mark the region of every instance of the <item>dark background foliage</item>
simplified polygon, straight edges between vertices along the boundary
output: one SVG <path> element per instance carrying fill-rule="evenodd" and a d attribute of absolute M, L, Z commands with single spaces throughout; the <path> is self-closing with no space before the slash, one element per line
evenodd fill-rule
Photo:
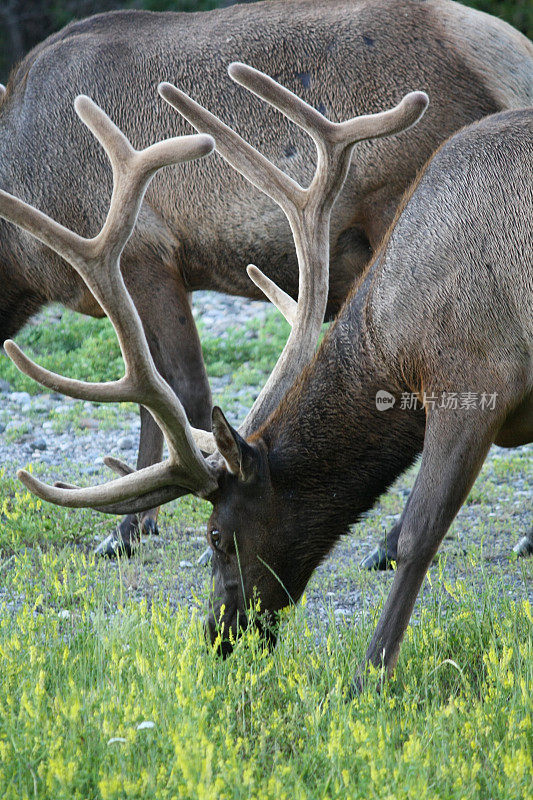
<path fill-rule="evenodd" d="M 0 0 L 0 81 L 6 82 L 11 68 L 27 52 L 35 45 L 73 19 L 79 19 L 100 12 L 121 8 L 141 8 L 154 11 L 174 10 L 181 11 L 206 10 L 220 6 L 231 5 L 233 0 Z M 500 17 L 516 27 L 528 36 L 533 37 L 533 0 L 465 0 L 465 4 Z"/>

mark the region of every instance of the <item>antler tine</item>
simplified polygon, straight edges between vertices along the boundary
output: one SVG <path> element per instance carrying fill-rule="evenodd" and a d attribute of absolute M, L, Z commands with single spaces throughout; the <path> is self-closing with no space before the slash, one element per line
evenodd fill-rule
<path fill-rule="evenodd" d="M 213 150 L 215 141 L 209 136 L 186 136 L 159 142 L 141 151 L 135 150 L 127 139 L 98 106 L 85 96 L 79 96 L 75 102 L 76 111 L 107 151 L 113 170 L 113 191 L 107 218 L 99 234 L 92 239 L 86 239 L 68 230 L 37 210 L 4 192 L 0 193 L 0 215 L 19 225 L 68 260 L 87 284 L 113 324 L 119 341 L 126 369 L 123 379 L 105 384 L 93 384 L 62 377 L 35 364 L 12 342 L 6 342 L 6 351 L 21 370 L 44 385 L 74 397 L 106 402 L 121 400 L 134 401 L 148 408 L 162 429 L 169 448 L 169 460 L 132 474 L 126 473 L 110 483 L 85 489 L 64 485 L 60 487 L 48 486 L 22 470 L 18 476 L 37 495 L 58 504 L 73 507 L 102 506 L 163 490 L 167 493 L 170 485 L 175 497 L 183 493 L 183 487 L 196 493 L 214 488 L 213 470 L 206 462 L 196 444 L 182 405 L 168 384 L 161 378 L 154 365 L 139 316 L 124 283 L 120 268 L 120 255 L 133 230 L 146 189 L 153 174 L 161 167 L 204 156 Z"/>
<path fill-rule="evenodd" d="M 56 252 L 66 260 L 70 262 L 78 256 L 79 251 L 85 240 L 73 232 L 51 219 L 45 214 L 6 192 L 0 189 L 0 216 L 22 228 L 33 235 Z"/>
<path fill-rule="evenodd" d="M 95 505 L 90 507 L 97 511 L 114 515 L 118 515 L 139 513 L 155 507 L 158 507 L 190 492 L 187 488 L 177 488 L 176 485 L 169 485 L 134 497 L 130 499 L 121 500 L 101 506 Z M 73 490 L 80 490 L 79 486 L 63 482 L 55 482 L 54 488 Z M 135 472 L 134 468 L 129 468 L 125 471 L 119 468 L 117 463 L 116 470 L 121 476 Z M 47 485 L 38 481 L 39 491 L 48 489 Z M 202 496 L 203 492 L 199 491 L 197 495 Z M 28 473 L 21 471 L 25 477 Z"/>
<path fill-rule="evenodd" d="M 249 66 L 235 61 L 228 68 L 231 78 L 269 103 L 309 133 L 316 143 L 318 156 L 315 174 L 308 188 L 300 186 L 217 118 L 171 84 L 165 83 L 159 86 L 160 95 L 181 113 L 197 130 L 210 133 L 215 136 L 217 152 L 256 186 L 277 202 L 286 214 L 293 234 L 299 267 L 299 285 L 298 304 L 255 267 L 248 268 L 250 277 L 279 308 L 292 325 L 291 333 L 278 362 L 240 429 L 245 436 L 264 421 L 313 355 L 326 309 L 329 279 L 329 229 L 331 209 L 346 177 L 354 144 L 362 139 L 394 133 L 415 124 L 425 110 L 429 98 L 422 92 L 415 92 L 406 96 L 396 108 L 386 112 L 352 119 L 342 123 L 333 123 L 309 105 L 268 76 Z"/>
<path fill-rule="evenodd" d="M 133 230 L 146 188 L 153 174 L 162 167 L 202 157 L 212 152 L 214 145 L 212 138 L 204 135 L 200 138 L 193 136 L 176 137 L 168 140 L 156 143 L 141 151 L 136 151 L 127 138 L 100 108 L 87 96 L 81 95 L 76 98 L 74 105 L 77 114 L 99 141 L 107 154 L 113 169 L 114 185 L 108 216 L 101 232 L 90 243 L 94 248 L 96 255 L 106 251 L 108 260 L 115 260 L 119 256 Z M 97 278 L 101 276 L 101 271 L 96 269 Z M 85 268 L 89 275 L 93 270 Z"/>
<path fill-rule="evenodd" d="M 278 309 L 289 323 L 292 327 L 296 319 L 297 310 L 298 304 L 284 291 L 253 264 L 249 264 L 247 268 L 247 274 L 254 283 Z"/>
<path fill-rule="evenodd" d="M 405 96 L 395 108 L 375 114 L 361 116 L 339 123 L 332 122 L 311 106 L 289 90 L 279 84 L 270 77 L 250 66 L 239 62 L 233 62 L 228 68 L 229 75 L 236 82 L 276 108 L 292 121 L 307 132 L 320 146 L 323 142 L 338 143 L 347 142 L 352 143 L 369 138 L 392 134 L 405 129 L 416 123 L 427 106 L 429 97 L 423 92 L 412 92 Z"/>
<path fill-rule="evenodd" d="M 249 181 L 285 209 L 289 203 L 295 205 L 302 202 L 305 191 L 299 184 L 283 172 L 220 120 L 172 84 L 164 82 L 158 86 L 159 94 L 199 131 L 208 133 L 214 137 L 216 142 L 216 149 L 225 160 Z"/>
<path fill-rule="evenodd" d="M 154 508 L 158 507 L 189 493 L 189 490 L 185 488 L 180 488 L 175 485 L 170 485 L 159 489 L 153 490 L 133 498 L 101 506 L 95 505 L 90 507 L 95 510 L 104 513 L 115 515 L 131 514 L 138 513 Z M 209 490 L 195 492 L 200 497 L 206 496 L 207 497 Z"/>
<path fill-rule="evenodd" d="M 117 474 L 121 476 L 134 473 L 136 470 L 125 462 L 112 456 L 106 456 L 103 460 L 105 465 Z M 56 487 L 58 484 L 56 481 Z"/>
<path fill-rule="evenodd" d="M 248 65 L 238 62 L 234 62 L 229 65 L 228 70 L 230 77 L 236 82 L 270 104 L 313 137 L 321 142 L 331 136 L 334 124 L 306 102 L 265 74 Z"/>
<path fill-rule="evenodd" d="M 74 398 L 88 400 L 95 402 L 112 402 L 133 400 L 129 381 L 124 377 L 116 381 L 104 383 L 90 383 L 74 379 L 67 378 L 44 368 L 28 357 L 14 341 L 8 340 L 4 342 L 5 352 L 21 372 L 47 388 Z"/>
<path fill-rule="evenodd" d="M 178 468 L 171 458 L 167 460 L 122 476 L 107 483 L 87 488 L 72 487 L 68 484 L 52 486 L 41 481 L 25 470 L 19 470 L 16 475 L 32 493 L 45 500 L 62 506 L 74 508 L 105 506 L 119 501 L 123 502 L 133 498 L 141 497 L 148 492 L 165 488 L 169 485 L 184 487 L 196 491 L 205 485 L 205 480 L 200 486 L 192 479 L 189 471 Z"/>
<path fill-rule="evenodd" d="M 377 138 L 405 131 L 417 123 L 425 112 L 429 103 L 428 95 L 422 91 L 414 91 L 405 95 L 397 106 L 382 112 L 368 115 L 364 115 L 339 123 L 332 123 L 331 141 L 340 143 L 344 141 L 360 141 L 370 138 Z"/>
<path fill-rule="evenodd" d="M 76 112 L 80 118 L 97 139 L 107 154 L 114 169 L 129 164 L 134 155 L 135 151 L 129 140 L 97 104 L 85 95 L 79 95 L 75 98 L 74 107 Z"/>
<path fill-rule="evenodd" d="M 133 487 L 133 494 L 130 498 L 131 491 L 123 495 L 119 481 L 114 482 L 117 488 L 116 495 L 118 499 L 113 500 L 110 496 L 104 497 L 100 493 L 95 497 L 88 498 L 96 502 L 88 502 L 87 494 L 82 498 L 81 492 L 87 492 L 106 487 L 91 487 L 89 491 L 75 485 L 63 482 L 55 482 L 53 487 L 40 481 L 25 470 L 19 470 L 17 474 L 20 480 L 36 495 L 50 502 L 69 507 L 90 507 L 99 512 L 115 515 L 138 513 L 165 504 L 194 490 L 199 497 L 206 496 L 213 487 L 206 485 L 199 489 L 193 487 L 189 489 L 186 485 L 188 476 L 184 475 L 183 485 L 176 483 L 176 474 L 172 476 L 172 483 L 156 488 L 142 491 L 142 486 L 138 491 Z M 111 457 L 105 457 L 103 462 L 121 476 L 135 474 L 139 472 L 118 459 Z M 60 495 L 58 490 L 67 490 Z M 156 466 L 166 468 L 164 464 Z M 160 483 L 164 483 L 163 476 Z M 101 501 L 104 505 L 97 505 Z"/>
<path fill-rule="evenodd" d="M 299 268 L 299 291 L 297 304 L 256 268 L 247 269 L 250 276 L 293 326 L 281 356 L 241 427 L 241 433 L 247 435 L 265 421 L 313 355 L 325 313 L 329 283 L 329 234 L 331 210 L 346 178 L 354 145 L 363 139 L 395 133 L 413 125 L 424 113 L 428 103 L 427 95 L 422 92 L 409 93 L 393 110 L 356 118 L 340 123 L 333 123 L 303 101 L 267 76 L 244 64 L 236 63 L 229 66 L 230 77 L 274 106 L 310 134 L 316 143 L 318 156 L 315 174 L 305 193 L 305 200 L 301 207 L 287 213 L 294 238 Z"/>

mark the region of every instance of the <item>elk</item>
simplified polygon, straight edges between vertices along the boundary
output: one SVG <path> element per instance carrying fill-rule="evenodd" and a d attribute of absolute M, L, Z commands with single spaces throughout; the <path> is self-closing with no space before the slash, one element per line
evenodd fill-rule
<path fill-rule="evenodd" d="M 71 396 L 93 400 L 135 400 L 148 408 L 164 431 L 170 455 L 164 463 L 137 470 L 111 457 L 105 461 L 120 477 L 106 484 L 82 489 L 62 482 L 50 487 L 22 469 L 18 474 L 26 486 L 41 498 L 68 507 L 88 506 L 110 513 L 135 513 L 192 491 L 214 505 L 206 534 L 213 553 L 213 584 L 207 628 L 211 641 L 227 656 L 247 621 L 249 602 L 259 596 L 263 616 L 257 621 L 273 644 L 277 631 L 264 625 L 284 606 L 299 599 L 311 574 L 333 545 L 421 453 L 421 467 L 393 538 L 397 541 L 397 569 L 392 587 L 366 655 L 366 662 L 392 670 L 424 576 L 447 530 L 466 497 L 492 443 L 513 447 L 533 440 L 533 294 L 531 213 L 533 209 L 533 108 L 494 114 L 452 136 L 437 152 L 420 175 L 367 271 L 355 284 L 340 314 L 313 357 L 328 295 L 329 223 L 332 206 L 345 180 L 355 142 L 405 129 L 419 120 L 429 100 L 423 92 L 413 92 L 392 110 L 335 124 L 267 76 L 242 64 L 231 64 L 230 76 L 304 129 L 316 141 L 318 166 L 307 189 L 301 186 L 183 92 L 164 82 L 159 93 L 205 136 L 195 154 L 206 154 L 214 134 L 219 154 L 282 207 L 294 235 L 300 274 L 298 303 L 253 265 L 247 272 L 293 325 L 282 355 L 239 432 L 231 427 L 218 407 L 212 410 L 212 434 L 191 429 L 182 405 L 155 368 L 142 325 L 120 273 L 120 254 L 133 228 L 149 171 L 178 157 L 182 143 L 158 143 L 139 155 L 89 99 L 77 98 L 77 111 L 104 145 L 114 166 L 115 186 L 107 223 L 96 239 L 84 240 L 7 193 L 0 193 L 0 214 L 53 247 L 82 275 L 115 326 L 126 365 L 125 377 L 115 384 L 89 384 L 52 374 L 31 361 L 13 342 L 5 342 L 6 351 L 22 372 Z M 440 400 L 464 393 L 494 400 L 469 411 Z M 381 391 L 396 399 L 408 392 L 422 401 L 415 409 L 395 402 L 385 413 L 376 401 Z M 361 686 L 364 664 L 354 688 Z"/>
<path fill-rule="evenodd" d="M 96 143 L 77 122 L 72 110 L 75 95 L 86 92 L 117 121 L 135 146 L 143 149 L 152 141 L 189 132 L 187 126 L 152 92 L 158 81 L 172 81 L 238 128 L 244 137 L 256 140 L 269 159 L 304 186 L 312 176 L 313 151 L 306 137 L 263 106 L 249 108 L 240 89 L 226 79 L 225 68 L 232 60 L 244 60 L 275 77 L 313 106 L 338 121 L 391 106 L 413 87 L 424 89 L 432 97 L 430 111 L 411 133 L 361 144 L 337 204 L 330 235 L 331 271 L 326 315 L 329 319 L 338 311 L 355 277 L 362 273 L 394 217 L 400 199 L 422 165 L 445 138 L 469 122 L 496 111 L 531 104 L 533 97 L 533 48 L 527 39 L 502 21 L 447 0 L 274 0 L 199 14 L 160 14 L 132 11 L 106 13 L 70 25 L 30 52 L 14 71 L 0 102 L 0 187 L 26 200 L 82 236 L 93 236 L 105 217 L 112 182 L 107 164 Z M 156 368 L 178 395 L 192 426 L 211 429 L 211 396 L 189 300 L 193 291 L 205 288 L 259 299 L 263 295 L 248 278 L 242 265 L 251 259 L 293 298 L 297 296 L 298 274 L 289 225 L 279 208 L 221 161 L 213 158 L 179 165 L 156 176 L 144 197 L 135 231 L 125 247 L 121 262 L 125 281 L 141 319 Z M 55 301 L 84 314 L 101 317 L 106 310 L 74 270 L 50 249 L 3 223 L 0 227 L 0 342 L 13 335 L 44 304 Z M 137 466 L 142 469 L 161 460 L 163 436 L 149 412 L 141 407 L 141 432 Z M 98 550 L 110 556 L 120 549 L 129 553 L 139 538 L 138 516 L 129 514 Z M 140 516 L 141 532 L 157 532 L 156 509 L 149 509 Z"/>

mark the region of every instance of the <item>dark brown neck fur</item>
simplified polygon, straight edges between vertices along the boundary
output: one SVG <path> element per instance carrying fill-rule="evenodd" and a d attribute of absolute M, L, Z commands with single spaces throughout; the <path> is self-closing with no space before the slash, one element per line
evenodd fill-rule
<path fill-rule="evenodd" d="M 326 337 L 315 359 L 287 395 L 277 410 L 258 433 L 266 443 L 273 487 L 292 517 L 290 521 L 295 535 L 295 549 L 301 553 L 302 582 L 306 582 L 310 574 L 343 533 L 365 513 L 400 474 L 411 465 L 423 447 L 425 416 L 423 411 L 401 410 L 400 393 L 409 390 L 387 365 L 383 364 L 371 341 L 365 322 L 364 306 L 373 268 L 359 290 L 347 303 Z M 395 407 L 384 411 L 376 409 L 377 390 L 386 390 L 396 397 Z"/>

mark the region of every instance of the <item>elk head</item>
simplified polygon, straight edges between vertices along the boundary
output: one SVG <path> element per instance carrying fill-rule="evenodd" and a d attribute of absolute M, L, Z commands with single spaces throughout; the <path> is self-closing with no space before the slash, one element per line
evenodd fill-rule
<path fill-rule="evenodd" d="M 209 498 L 214 506 L 208 523 L 207 536 L 212 553 L 212 586 L 207 623 L 207 632 L 212 643 L 219 641 L 222 655 L 228 654 L 241 629 L 246 627 L 249 606 L 259 598 L 261 607 L 271 612 L 281 608 L 293 600 L 284 587 L 286 578 L 284 567 L 290 564 L 290 543 L 283 529 L 280 506 L 271 482 L 267 450 L 263 444 L 248 443 L 229 424 L 220 409 L 215 407 L 213 411 L 213 434 L 224 463 L 217 477 L 218 488 Z M 265 628 L 271 642 L 276 641 L 272 625 Z"/>
<path fill-rule="evenodd" d="M 111 514 L 136 513 L 192 492 L 214 504 L 207 535 L 213 554 L 213 585 L 208 626 L 212 642 L 217 638 L 217 624 L 224 623 L 221 650 L 227 654 L 240 629 L 246 626 L 247 605 L 258 596 L 263 614 L 271 614 L 299 598 L 317 559 L 311 566 L 295 568 L 291 554 L 298 531 L 298 508 L 293 508 L 288 487 L 273 486 L 269 451 L 258 431 L 314 354 L 326 308 L 329 272 L 329 227 L 332 207 L 348 172 L 352 151 L 356 142 L 405 130 L 420 119 L 428 103 L 425 93 L 411 92 L 392 110 L 335 124 L 270 78 L 238 62 L 228 67 L 232 78 L 274 106 L 311 135 L 317 146 L 317 166 L 309 187 L 303 188 L 207 111 L 169 83 L 159 86 L 160 94 L 200 131 L 201 135 L 168 140 L 138 152 L 98 107 L 85 97 L 76 98 L 76 111 L 106 150 L 113 168 L 114 186 L 109 213 L 101 232 L 93 239 L 82 238 L 5 192 L 0 192 L 0 215 L 24 228 L 66 259 L 81 275 L 111 321 L 117 333 L 125 365 L 125 377 L 109 384 L 91 384 L 58 376 L 35 364 L 11 341 L 5 343 L 6 352 L 23 372 L 48 387 L 75 398 L 97 401 L 132 401 L 147 407 L 163 431 L 170 455 L 164 462 L 137 471 L 113 457 L 104 460 L 120 477 L 101 486 L 82 488 L 63 483 L 48 486 L 23 469 L 17 474 L 29 489 L 43 499 L 68 507 L 91 507 Z M 146 188 L 153 174 L 163 166 L 208 154 L 213 148 L 214 135 L 218 152 L 243 175 L 282 207 L 293 233 L 299 266 L 299 295 L 297 303 L 251 264 L 247 273 L 292 324 L 291 333 L 276 366 L 238 432 L 231 428 L 218 407 L 213 410 L 213 434 L 192 429 L 177 397 L 155 368 L 138 314 L 124 284 L 120 269 L 120 255 L 133 229 Z"/>

